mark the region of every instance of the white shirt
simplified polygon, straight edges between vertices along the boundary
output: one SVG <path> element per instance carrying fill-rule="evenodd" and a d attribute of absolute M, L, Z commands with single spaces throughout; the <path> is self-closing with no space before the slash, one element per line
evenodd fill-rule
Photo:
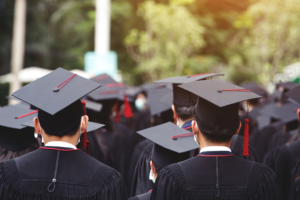
<path fill-rule="evenodd" d="M 55 147 L 59 147 L 68 148 L 77 149 L 75 146 L 69 143 L 61 141 L 51 141 L 46 144 L 44 145 L 46 146 Z"/>
<path fill-rule="evenodd" d="M 213 151 L 227 151 L 231 152 L 231 149 L 225 146 L 207 146 L 209 147 L 205 147 L 200 150 L 200 153 L 204 152 Z"/>

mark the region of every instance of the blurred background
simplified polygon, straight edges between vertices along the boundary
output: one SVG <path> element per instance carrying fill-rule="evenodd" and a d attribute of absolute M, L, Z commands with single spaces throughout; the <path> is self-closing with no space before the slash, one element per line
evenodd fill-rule
<path fill-rule="evenodd" d="M 240 1 L 230 0 L 58 0 L 0 0 L 0 105 L 6 105 L 8 101 L 6 97 L 17 88 L 59 67 L 74 71 L 80 75 L 90 78 L 105 72 L 114 77 L 117 81 L 121 81 L 131 85 L 136 85 L 172 76 L 196 74 L 208 72 L 225 73 L 225 78 L 237 84 L 254 81 L 267 88 L 271 93 L 275 83 L 289 81 L 299 83 L 300 69 L 300 11 L 299 0 L 246 0 Z"/>

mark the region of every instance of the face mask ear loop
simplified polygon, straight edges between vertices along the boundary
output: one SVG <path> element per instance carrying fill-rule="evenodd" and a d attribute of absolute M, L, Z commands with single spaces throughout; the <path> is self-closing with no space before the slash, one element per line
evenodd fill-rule
<path fill-rule="evenodd" d="M 80 130 L 79 128 L 80 133 L 79 138 L 77 144 L 77 146 L 80 142 L 80 139 L 82 132 L 81 133 L 82 123 L 82 117 L 81 117 Z"/>

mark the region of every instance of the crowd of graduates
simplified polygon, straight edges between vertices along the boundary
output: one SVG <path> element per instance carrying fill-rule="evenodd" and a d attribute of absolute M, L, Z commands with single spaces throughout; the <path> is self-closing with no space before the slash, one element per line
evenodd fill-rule
<path fill-rule="evenodd" d="M 200 199 L 204 200 L 217 199 L 258 199 L 262 200 L 285 199 L 300 199 L 300 135 L 299 131 L 300 107 L 300 85 L 292 82 L 278 83 L 274 92 L 270 94 L 262 87 L 255 83 L 246 83 L 238 86 L 222 80 L 223 74 L 207 73 L 186 76 L 172 77 L 139 86 L 131 86 L 117 82 L 108 75 L 103 74 L 88 80 L 63 69 L 59 68 L 49 74 L 25 86 L 8 97 L 19 100 L 19 104 L 2 106 L 0 110 L 0 199 L 128 199 L 132 200 L 161 199 Z"/>

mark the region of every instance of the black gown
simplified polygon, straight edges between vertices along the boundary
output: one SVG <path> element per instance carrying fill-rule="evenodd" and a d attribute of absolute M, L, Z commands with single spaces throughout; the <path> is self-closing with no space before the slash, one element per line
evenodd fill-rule
<path fill-rule="evenodd" d="M 151 159 L 151 156 L 153 144 L 152 142 L 145 146 L 144 148 L 141 152 L 133 174 L 130 196 L 133 196 L 142 194 L 147 192 L 152 189 L 153 189 L 153 182 L 149 179 L 150 167 L 149 163 Z M 242 136 L 238 135 L 234 135 L 232 139 L 231 146 L 232 152 L 235 156 L 240 157 L 246 160 L 252 161 L 256 161 L 256 154 L 254 149 L 250 144 L 249 147 L 249 156 L 247 156 L 247 157 L 243 155 L 243 142 L 244 138 Z M 196 156 L 199 152 L 199 149 L 198 149 L 194 151 L 191 151 L 191 157 L 195 157 L 194 156 L 196 152 Z M 187 129 L 185 130 L 192 131 L 191 129 Z"/>
<path fill-rule="evenodd" d="M 291 183 L 293 180 L 291 180 L 292 172 L 293 169 L 295 164 L 294 164 L 296 160 L 300 157 L 300 141 L 297 141 L 277 148 L 272 151 L 265 157 L 264 164 L 271 168 L 275 173 L 279 181 L 283 196 L 287 200 L 289 196 L 290 187 Z"/>
<path fill-rule="evenodd" d="M 233 155 L 227 156 L 219 152 L 206 152 L 205 156 L 198 156 L 179 163 L 173 164 L 166 167 L 160 172 L 157 179 L 152 192 L 151 200 L 169 199 L 176 200 L 182 200 L 186 199 L 193 200 L 212 200 L 217 199 L 244 200 L 248 199 L 267 200 L 277 200 L 281 199 L 281 196 L 277 179 L 273 171 L 261 164 L 242 159 Z M 216 157 L 216 155 L 220 155 L 220 157 Z"/>
<path fill-rule="evenodd" d="M 126 190 L 123 180 L 119 173 L 115 170 L 98 161 L 80 150 L 66 149 L 60 148 L 50 149 L 47 146 L 47 149 L 40 149 L 15 159 L 4 162 L 0 164 L 0 199 L 10 199 L 15 200 L 32 199 L 36 200 L 41 199 L 58 199 L 56 200 L 68 199 L 89 200 L 87 199 L 123 200 L 127 199 Z M 57 180 L 53 185 L 52 181 L 54 178 Z M 55 169 L 57 169 L 57 174 L 55 178 L 55 174 Z M 52 193 L 48 191 L 54 190 Z"/>

